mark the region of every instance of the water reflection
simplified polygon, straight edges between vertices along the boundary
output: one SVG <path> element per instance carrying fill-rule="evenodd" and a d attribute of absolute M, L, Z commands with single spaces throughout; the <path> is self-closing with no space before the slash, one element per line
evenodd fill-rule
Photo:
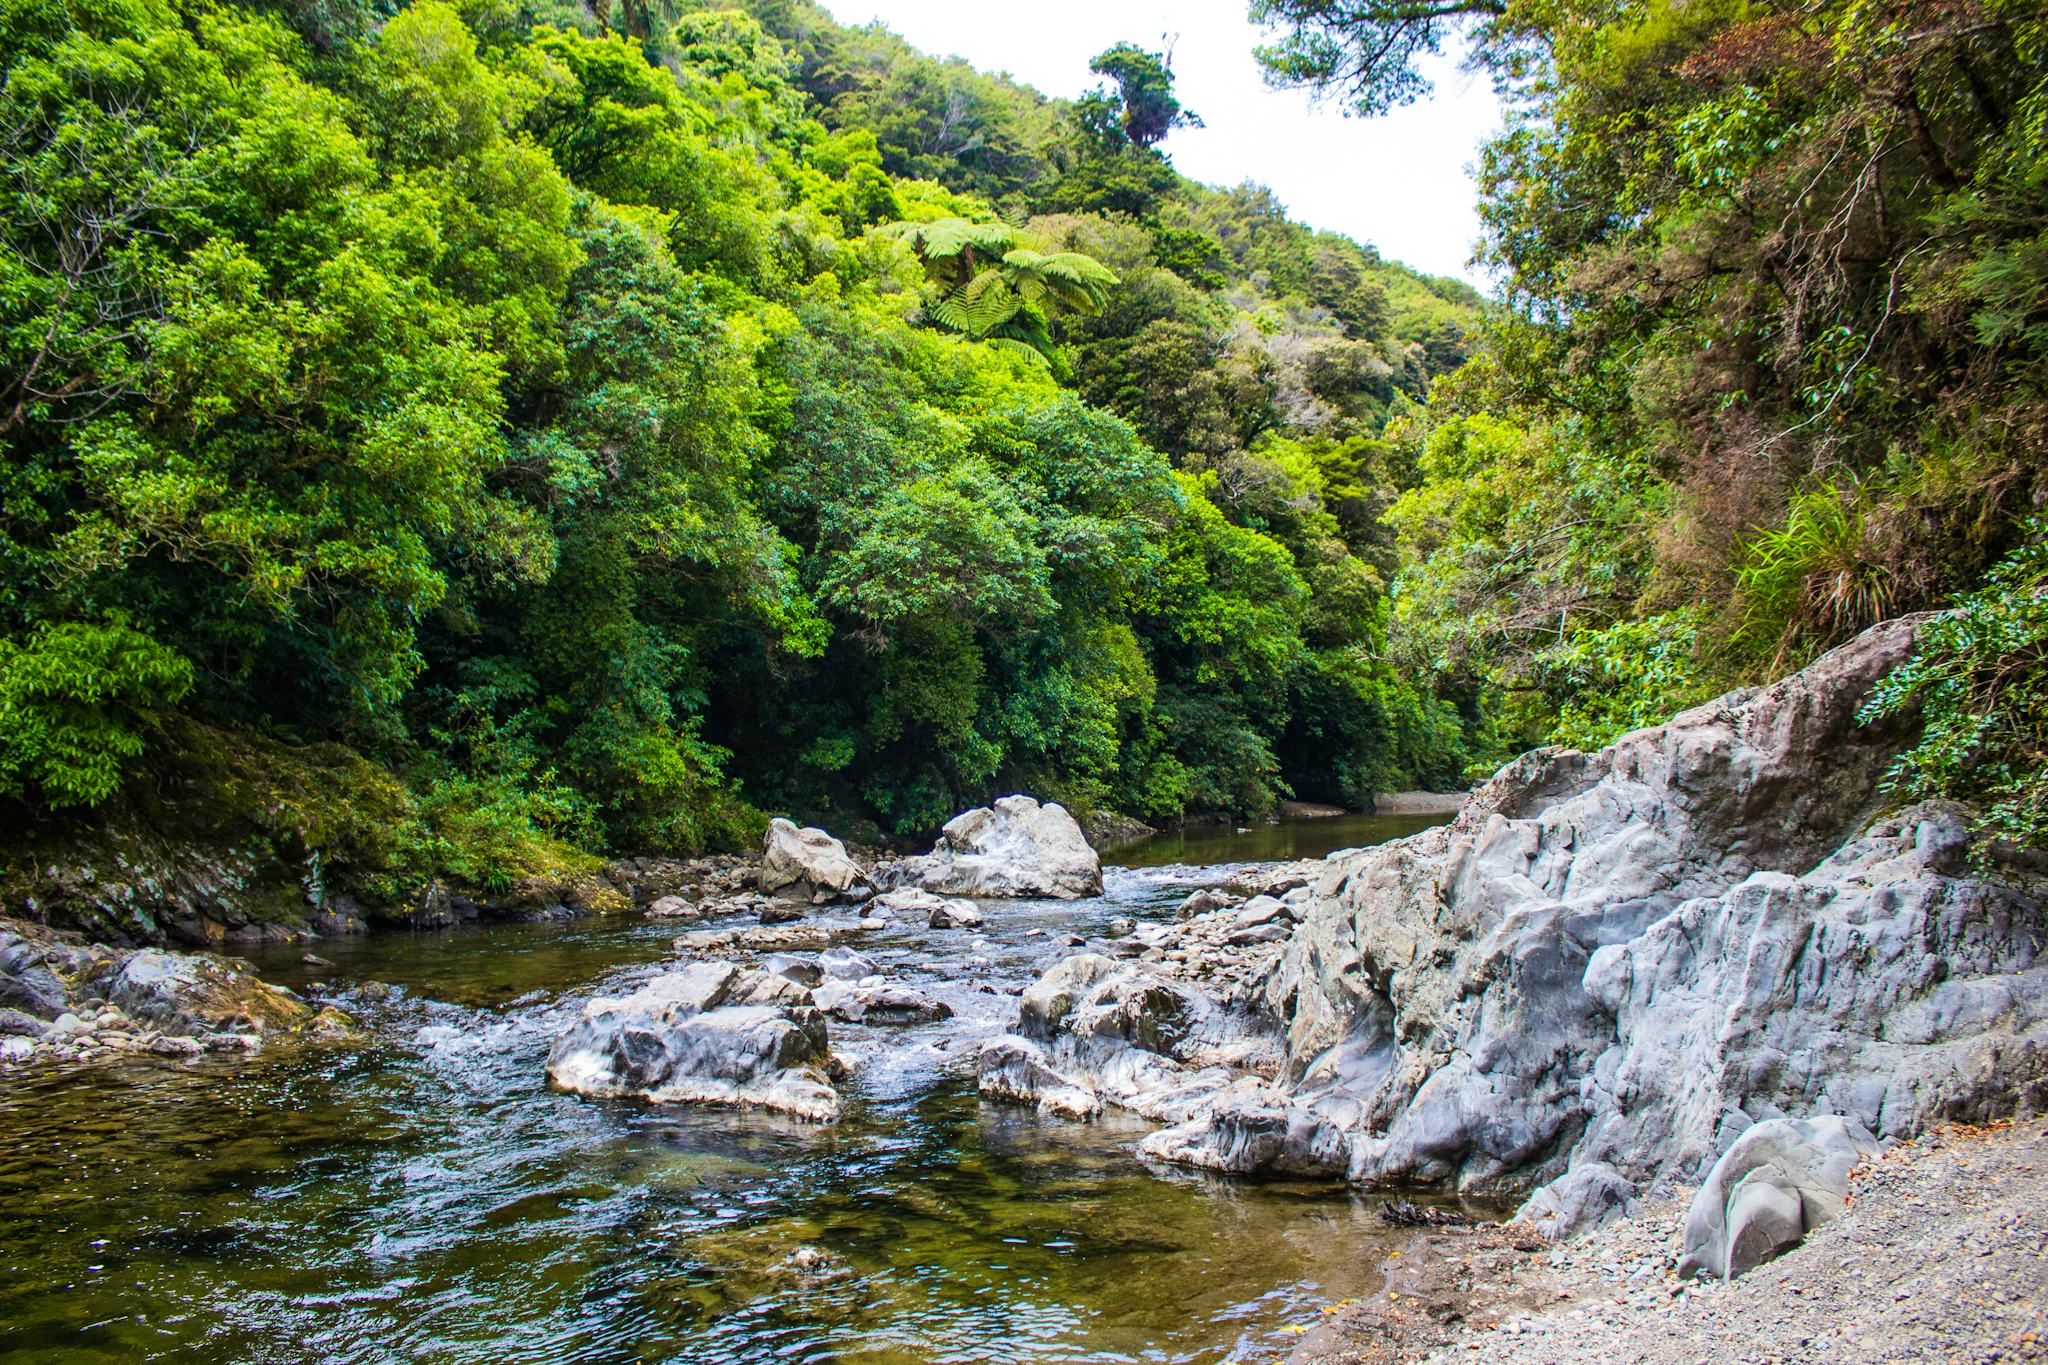
<path fill-rule="evenodd" d="M 1322 857 L 1340 849 L 1373 846 L 1409 835 L 1449 820 L 1446 814 L 1397 815 L 1349 814 L 1336 816 L 1278 821 L 1245 826 L 1201 824 L 1168 831 L 1107 856 L 1128 867 L 1146 867 L 1278 861 Z"/>

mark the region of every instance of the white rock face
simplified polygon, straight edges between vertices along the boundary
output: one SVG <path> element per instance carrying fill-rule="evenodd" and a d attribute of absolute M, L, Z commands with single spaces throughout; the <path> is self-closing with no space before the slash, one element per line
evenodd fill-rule
<path fill-rule="evenodd" d="M 759 875 L 759 886 L 762 892 L 804 899 L 820 895 L 835 898 L 857 895 L 870 887 L 867 873 L 852 859 L 841 842 L 822 829 L 798 826 L 779 816 L 769 823 Z"/>
<path fill-rule="evenodd" d="M 888 871 L 890 881 L 943 895 L 995 898 L 1041 897 L 1073 899 L 1102 894 L 1101 861 L 1066 808 L 1019 794 L 999 798 L 993 805 L 964 812 L 947 823 L 932 853 L 895 863 Z"/>
<path fill-rule="evenodd" d="M 1554 1232 L 1570 1232 L 1651 1189 L 1699 1179 L 1738 1132 L 1762 1120 L 1840 1113 L 1883 1135 L 1911 1132 L 1937 1118 L 1982 1118 L 2048 1097 L 2048 919 L 2021 886 L 1971 876 L 1962 817 L 1937 804 L 1881 815 L 1880 777 L 1910 733 L 1860 726 L 1855 713 L 1875 682 L 1909 654 L 1917 620 L 1881 624 L 1788 680 L 1710 702 L 1594 753 L 1540 750 L 1501 770 L 1450 824 L 1390 845 L 1332 855 L 1248 1005 L 1223 1017 L 1246 1039 L 1268 1038 L 1283 1054 L 1270 1078 L 1251 1066 L 1143 1144 L 1148 1155 L 1215 1169 L 1451 1182 L 1465 1191 L 1523 1195 L 1558 1181 L 1524 1210 Z M 1087 1056 L 1081 1067 L 1040 1047 L 1048 1068 L 1081 1093 L 1119 1104 L 1111 1051 L 1145 1047 L 1100 1031 L 1056 1044 Z M 1145 969 L 1189 974 L 1195 962 Z"/>
<path fill-rule="evenodd" d="M 590 1000 L 578 1021 L 556 1039 L 546 1062 L 548 1081 L 557 1088 L 594 1097 L 636 1097 L 659 1103 L 689 1103 L 766 1108 L 825 1123 L 839 1118 L 842 1102 L 827 1078 L 830 1056 L 825 1023 L 806 988 L 786 976 L 706 961 L 663 976 L 627 996 Z"/>

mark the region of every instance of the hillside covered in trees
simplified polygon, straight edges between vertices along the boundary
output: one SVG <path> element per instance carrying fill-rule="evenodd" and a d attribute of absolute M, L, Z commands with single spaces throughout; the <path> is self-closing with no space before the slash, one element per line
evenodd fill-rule
<path fill-rule="evenodd" d="M 0 798 L 14 807 L 9 900 L 70 848 L 144 863 L 188 835 L 303 869 L 308 890 L 402 904 L 436 884 L 486 889 L 590 866 L 599 853 L 684 852 L 753 839 L 769 809 L 824 819 L 859 837 L 913 835 L 1006 788 L 1147 818 L 1265 813 L 1285 794 L 1362 804 L 1390 785 L 1455 780 L 1485 722 L 1477 695 L 1447 701 L 1392 662 L 1387 635 L 1398 550 L 1382 512 L 1414 482 L 1420 446 L 1388 438 L 1464 359 L 1478 296 L 1292 222 L 1262 189 L 1211 190 L 1178 177 L 1155 144 L 1185 119 L 1161 58 L 1129 46 L 1101 54 L 1097 93 L 1062 103 L 794 2 L 718 7 L 121 0 L 4 9 L 0 101 L 0 450 Z"/>
<path fill-rule="evenodd" d="M 2048 10 L 2028 0 L 1699 0 L 1618 5 L 1472 0 L 1417 7 L 1363 0 L 1256 0 L 1273 40 L 1259 53 L 1273 80 L 1316 88 L 1366 117 L 1425 89 L 1414 59 L 1456 38 L 1510 100 L 1511 118 L 1481 165 L 1482 255 L 1503 285 L 1467 367 L 1436 381 L 1423 414 L 1396 434 L 1420 475 L 1386 514 L 1402 541 L 1390 646 L 1402 676 L 1425 676 L 1493 728 L 1474 755 L 1488 760 L 1548 739 L 1589 748 L 1737 686 L 1772 680 L 1887 616 L 1953 608 L 1869 704 L 1865 719 L 1923 711 L 1925 735 L 1890 774 L 1895 798 L 1941 793 L 1974 801 L 1988 843 L 2048 840 L 2048 197 Z"/>

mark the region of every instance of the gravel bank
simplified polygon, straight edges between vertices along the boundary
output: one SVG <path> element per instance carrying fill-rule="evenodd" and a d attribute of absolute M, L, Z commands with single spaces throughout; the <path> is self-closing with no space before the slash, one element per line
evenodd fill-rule
<path fill-rule="evenodd" d="M 1636 1217 L 1560 1247 L 1540 1248 L 1511 1228 L 1427 1234 L 1388 1263 L 1388 1289 L 1376 1302 L 1349 1306 L 1305 1333 L 1290 1365 L 1511 1362 L 1517 1365 L 1765 1365 L 2048 1361 L 2048 1124 L 2035 1119 L 1983 1129 L 1949 1128 L 1892 1149 L 1856 1170 L 1849 1213 L 1782 1258 L 1732 1283 L 1681 1283 L 1673 1273 L 1685 1204 L 1673 1201 L 1642 1209 Z"/>

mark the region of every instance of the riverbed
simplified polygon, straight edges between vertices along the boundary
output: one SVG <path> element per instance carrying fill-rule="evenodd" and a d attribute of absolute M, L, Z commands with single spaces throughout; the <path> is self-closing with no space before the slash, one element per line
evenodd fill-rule
<path fill-rule="evenodd" d="M 0 1100 L 0 1356 L 36 1360 L 774 1362 L 1200 1362 L 1275 1360 L 1323 1309 L 1378 1289 L 1380 1264 L 1400 1236 L 1378 1222 L 1379 1197 L 1321 1182 L 1236 1182 L 1142 1162 L 1131 1151 L 1144 1124 L 1062 1122 L 977 1097 L 971 1063 L 979 1044 L 1015 1021 L 1015 990 L 1119 916 L 1166 919 L 1191 889 L 1227 879 L 1230 866 L 1155 865 L 1109 871 L 1105 896 L 1081 902 L 987 902 L 981 931 L 894 927 L 856 942 L 885 975 L 940 996 L 954 1018 L 913 1027 L 833 1025 L 834 1047 L 856 1060 L 847 1119 L 824 1128 L 759 1114 L 592 1102 L 546 1090 L 541 1069 L 549 1042 L 590 996 L 629 989 L 672 960 L 677 925 L 634 916 L 320 942 L 321 967 L 287 947 L 256 956 L 267 978 L 339 1004 L 364 1023 L 368 1044 L 279 1046 L 252 1060 L 142 1058 L 16 1078 Z M 827 1275 L 796 1274 L 786 1262 L 802 1246 L 827 1253 Z M 1328 820 L 1316 839 L 1370 842 Z"/>

